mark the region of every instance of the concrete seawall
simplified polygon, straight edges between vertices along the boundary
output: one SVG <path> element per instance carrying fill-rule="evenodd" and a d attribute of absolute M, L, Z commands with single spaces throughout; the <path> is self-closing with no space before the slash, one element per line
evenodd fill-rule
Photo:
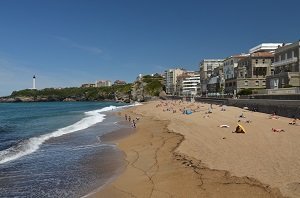
<path fill-rule="evenodd" d="M 247 107 L 251 110 L 270 114 L 275 113 L 281 116 L 293 118 L 293 117 L 300 118 L 300 100 L 283 100 L 261 99 L 233 99 L 211 98 L 207 98 L 195 97 L 195 101 L 200 102 L 210 103 L 224 105 L 240 107 L 240 108 Z M 170 99 L 182 99 L 179 97 L 167 97 Z"/>
<path fill-rule="evenodd" d="M 279 100 L 259 99 L 228 99 L 225 104 L 230 106 L 234 106 L 242 108 L 247 106 L 250 110 L 254 110 L 260 112 L 272 114 L 272 113 L 276 113 L 276 115 L 284 116 L 285 117 L 289 117 L 294 118 L 292 117 L 300 118 L 300 101 L 292 100 Z"/>

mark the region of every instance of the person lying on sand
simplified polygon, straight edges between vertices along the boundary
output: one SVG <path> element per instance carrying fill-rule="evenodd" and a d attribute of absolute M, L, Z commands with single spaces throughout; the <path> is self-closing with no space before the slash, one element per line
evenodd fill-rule
<path fill-rule="evenodd" d="M 222 105 L 221 111 L 226 111 L 226 109 L 224 105 Z"/>
<path fill-rule="evenodd" d="M 276 128 L 272 128 L 272 131 L 275 132 L 285 132 L 285 130 L 277 128 L 276 130 Z"/>
<path fill-rule="evenodd" d="M 209 118 L 210 116 L 209 115 L 205 115 L 205 116 L 202 117 L 204 118 Z"/>
<path fill-rule="evenodd" d="M 268 119 L 279 119 L 278 115 L 277 117 L 275 113 L 274 113 L 268 117 L 270 118 Z"/>
<path fill-rule="evenodd" d="M 290 122 L 288 123 L 291 125 L 296 125 L 297 123 L 297 119 L 294 119 Z"/>
<path fill-rule="evenodd" d="M 249 120 L 246 120 L 245 123 L 251 123 L 253 121 Z M 243 122 L 240 120 L 238 120 L 238 122 Z"/>

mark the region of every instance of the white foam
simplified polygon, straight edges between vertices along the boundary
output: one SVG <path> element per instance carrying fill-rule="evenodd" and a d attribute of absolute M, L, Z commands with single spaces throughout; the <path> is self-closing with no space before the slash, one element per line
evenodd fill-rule
<path fill-rule="evenodd" d="M 58 137 L 67 134 L 82 130 L 92 126 L 93 125 L 97 123 L 101 122 L 105 119 L 105 115 L 100 113 L 102 112 L 109 111 L 126 107 L 138 105 L 140 104 L 134 104 L 132 105 L 122 106 L 118 107 L 114 106 L 105 107 L 101 109 L 85 112 L 86 117 L 85 117 L 79 121 L 69 126 L 62 128 L 59 129 L 51 133 L 45 134 L 37 137 L 33 137 L 29 139 L 21 141 L 21 142 L 16 145 L 9 148 L 0 152 L 0 164 L 2 164 L 19 158 L 32 153 L 38 150 L 40 146 L 41 145 L 46 141 L 52 138 Z"/>

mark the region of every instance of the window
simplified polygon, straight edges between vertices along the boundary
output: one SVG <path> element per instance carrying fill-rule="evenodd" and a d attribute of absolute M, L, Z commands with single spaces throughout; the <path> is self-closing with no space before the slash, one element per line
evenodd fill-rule
<path fill-rule="evenodd" d="M 274 75 L 274 69 L 271 69 L 271 75 Z"/>
<path fill-rule="evenodd" d="M 259 86 L 259 81 L 256 81 L 255 84 L 255 86 Z"/>
<path fill-rule="evenodd" d="M 244 81 L 244 85 L 247 86 L 248 86 L 248 81 Z"/>
<path fill-rule="evenodd" d="M 262 86 L 266 86 L 266 81 L 262 81 Z"/>

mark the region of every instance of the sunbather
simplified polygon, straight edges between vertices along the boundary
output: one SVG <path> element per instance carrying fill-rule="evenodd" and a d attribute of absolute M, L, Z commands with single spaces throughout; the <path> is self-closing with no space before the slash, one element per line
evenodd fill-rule
<path fill-rule="evenodd" d="M 272 128 L 272 131 L 275 132 L 285 132 L 285 130 L 277 128 L 276 130 L 276 128 Z"/>
<path fill-rule="evenodd" d="M 291 125 L 296 125 L 297 123 L 296 124 L 297 120 L 298 119 L 294 119 L 290 122 L 288 123 Z"/>

